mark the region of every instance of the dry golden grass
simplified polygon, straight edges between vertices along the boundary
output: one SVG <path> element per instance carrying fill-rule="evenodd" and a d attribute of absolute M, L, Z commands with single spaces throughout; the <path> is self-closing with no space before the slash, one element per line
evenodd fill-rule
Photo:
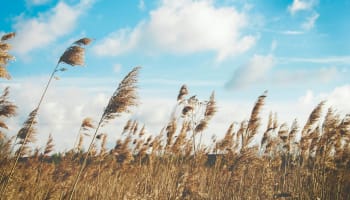
<path fill-rule="evenodd" d="M 144 126 L 139 129 L 136 121 L 129 120 L 123 129 L 122 134 L 126 135 L 125 140 L 118 140 L 114 149 L 106 149 L 107 138 L 105 134 L 99 134 L 96 138 L 101 144 L 93 143 L 95 153 L 79 151 L 72 151 L 49 155 L 54 145 L 50 137 L 43 151 L 20 159 L 16 172 L 6 191 L 1 199 L 69 199 L 71 194 L 73 199 L 318 199 L 350 199 L 350 156 L 349 133 L 350 129 L 349 116 L 340 117 L 330 109 L 322 120 L 319 104 L 312 113 L 306 126 L 314 125 L 313 130 L 303 135 L 300 141 L 296 141 L 296 134 L 301 134 L 305 130 L 300 130 L 295 120 L 290 127 L 285 123 L 279 125 L 275 116 L 271 115 L 264 138 L 259 146 L 247 146 L 244 140 L 248 141 L 252 134 L 258 134 L 257 125 L 261 117 L 259 113 L 263 105 L 262 100 L 265 96 L 260 96 L 252 111 L 252 118 L 247 122 L 242 122 L 236 129 L 234 123 L 230 125 L 224 137 L 214 142 L 215 149 L 205 148 L 193 149 L 192 136 L 194 130 L 190 126 L 193 121 L 185 121 L 182 111 L 173 119 L 182 119 L 181 128 L 177 129 L 174 121 L 170 121 L 165 132 L 153 137 L 144 137 Z M 1 141 L 1 152 L 9 155 L 1 157 L 0 164 L 2 185 L 6 177 L 14 158 L 5 143 L 11 140 L 4 135 Z M 73 194 L 72 185 L 77 181 L 76 176 L 85 158 L 87 159 Z M 307 150 L 301 141 L 310 140 L 310 144 Z M 89 127 L 93 127 L 93 123 L 89 123 Z M 272 131 L 276 134 L 266 134 Z"/>
<path fill-rule="evenodd" d="M 5 89 L 0 99 L 0 182 L 1 188 L 0 199 L 133 199 L 290 199 L 350 199 L 350 115 L 340 116 L 330 108 L 323 119 L 323 109 L 326 102 L 321 102 L 312 112 L 301 130 L 296 119 L 290 126 L 286 123 L 279 123 L 276 114 L 270 113 L 265 131 L 261 130 L 262 122 L 262 111 L 267 96 L 266 92 L 259 96 L 251 112 L 250 119 L 239 123 L 235 122 L 230 125 L 223 138 L 214 138 L 212 144 L 206 145 L 201 144 L 202 136 L 217 110 L 214 91 L 208 101 L 201 101 L 194 95 L 187 99 L 189 91 L 186 85 L 182 86 L 177 97 L 176 106 L 169 121 L 158 135 L 146 136 L 145 126 L 134 120 L 129 120 L 121 131 L 122 139 L 118 139 L 113 149 L 107 149 L 107 134 L 99 132 L 99 128 L 123 113 L 131 112 L 130 107 L 138 106 L 137 83 L 139 67 L 134 68 L 122 81 L 112 95 L 98 123 L 95 125 L 91 118 L 85 118 L 82 122 L 72 150 L 53 154 L 54 142 L 50 135 L 44 148 L 32 149 L 35 133 L 36 116 L 47 89 L 56 72 L 65 71 L 56 65 L 37 107 L 30 113 L 16 137 L 9 137 L 1 131 L 7 129 L 6 120 L 16 114 L 17 107 L 9 100 L 9 88 Z M 74 66 L 84 64 L 84 45 L 88 45 L 92 40 L 88 38 L 83 38 L 73 43 L 63 54 L 57 62 Z M 7 53 L 9 46 L 4 42 L 15 34 L 2 36 L 0 50 Z M 82 145 L 84 135 L 90 136 L 91 141 L 88 150 L 83 152 Z M 3 65 L 8 64 L 0 58 L 0 76 L 6 78 Z M 259 133 L 263 135 L 261 142 L 253 140 Z M 86 132 L 95 128 L 93 135 Z M 301 135 L 301 139 L 297 141 L 297 135 Z"/>

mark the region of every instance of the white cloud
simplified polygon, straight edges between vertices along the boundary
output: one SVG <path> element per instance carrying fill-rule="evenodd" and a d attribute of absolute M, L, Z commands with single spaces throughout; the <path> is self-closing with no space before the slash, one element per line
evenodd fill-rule
<path fill-rule="evenodd" d="M 303 11 L 310 10 L 316 5 L 316 1 L 314 0 L 293 0 L 293 2 L 289 7 L 288 5 L 288 10 L 292 15 L 293 13 L 293 15 L 299 11 Z"/>
<path fill-rule="evenodd" d="M 293 0 L 293 3 L 289 6 L 288 7 L 288 11 L 293 15 L 300 11 L 312 11 L 312 15 L 305 19 L 305 22 L 301 24 L 301 27 L 305 30 L 307 31 L 312 29 L 315 25 L 316 22 L 320 15 L 314 10 L 314 7 L 317 5 L 318 1 L 316 0 Z"/>
<path fill-rule="evenodd" d="M 344 114 L 350 114 L 350 103 L 349 105 L 350 99 L 350 85 L 348 84 L 349 85 L 345 85 L 337 87 L 331 92 L 327 95 L 319 95 L 322 97 L 326 96 L 326 98 L 328 101 L 329 105 L 331 105 L 333 106 Z"/>
<path fill-rule="evenodd" d="M 67 34 L 71 32 L 75 27 L 79 17 L 92 3 L 92 0 L 81 0 L 80 3 L 74 6 L 70 6 L 65 3 L 60 1 L 55 7 L 48 11 L 43 13 L 39 13 L 38 17 L 32 18 L 26 18 L 23 14 L 15 18 L 15 23 L 13 27 L 17 34 L 15 38 L 12 41 L 14 45 L 14 51 L 20 54 L 24 55 L 31 51 L 35 49 L 42 48 L 48 45 L 53 42 L 58 38 Z"/>
<path fill-rule="evenodd" d="M 236 89 L 245 88 L 252 85 L 256 84 L 262 81 L 267 73 L 271 70 L 275 63 L 274 58 L 272 55 L 263 56 L 259 55 L 254 55 L 254 56 L 248 63 L 237 68 L 234 73 L 232 77 L 228 82 L 226 85 L 227 88 L 232 89 Z"/>
<path fill-rule="evenodd" d="M 302 24 L 302 28 L 306 30 L 311 30 L 314 26 L 316 21 L 319 17 L 319 14 L 318 13 L 314 13 L 313 15 L 306 19 L 306 21 Z"/>
<path fill-rule="evenodd" d="M 144 0 L 139 0 L 138 9 L 142 11 L 146 9 L 146 6 Z"/>
<path fill-rule="evenodd" d="M 350 114 L 350 85 L 348 84 L 336 87 L 332 90 L 328 92 L 323 92 L 316 94 L 315 93 L 315 92 L 311 90 L 307 90 L 305 95 L 301 97 L 300 96 L 299 102 L 302 105 L 317 105 L 317 103 L 322 102 L 320 101 L 326 100 L 326 107 L 331 107 L 341 114 L 343 115 L 348 114 Z"/>
<path fill-rule="evenodd" d="M 299 102 L 302 104 L 306 104 L 307 105 L 312 103 L 315 97 L 314 98 L 314 94 L 312 90 L 307 90 L 306 94 L 303 96 L 299 98 Z"/>
<path fill-rule="evenodd" d="M 233 7 L 215 7 L 213 1 L 207 0 L 198 1 L 186 0 L 177 1 L 163 0 L 158 8 L 150 12 L 150 19 L 142 21 L 133 29 L 124 29 L 118 30 L 105 38 L 93 48 L 97 55 L 104 55 L 113 56 L 128 52 L 132 50 L 141 50 L 148 53 L 165 52 L 184 54 L 208 51 L 216 52 L 218 61 L 226 58 L 246 51 L 252 47 L 255 43 L 256 37 L 249 35 L 243 35 L 242 30 L 248 26 L 248 18 L 246 14 L 238 11 Z"/>

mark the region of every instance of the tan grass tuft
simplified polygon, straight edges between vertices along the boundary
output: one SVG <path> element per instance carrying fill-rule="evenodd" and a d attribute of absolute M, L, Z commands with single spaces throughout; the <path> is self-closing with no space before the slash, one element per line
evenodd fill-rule
<path fill-rule="evenodd" d="M 81 46 L 85 45 L 89 45 L 92 40 L 88 38 L 83 38 L 73 43 L 73 45 L 66 49 L 66 50 L 60 58 L 58 63 L 60 63 L 62 62 L 72 66 L 82 66 L 84 65 L 85 49 Z"/>
<path fill-rule="evenodd" d="M 82 38 L 73 43 L 74 44 L 81 46 L 85 45 L 89 45 L 92 41 L 92 39 L 88 38 Z"/>
<path fill-rule="evenodd" d="M 15 37 L 16 33 L 15 32 L 11 32 L 11 33 L 6 34 L 1 37 L 1 41 L 5 41 L 10 39 L 14 37 Z"/>
<path fill-rule="evenodd" d="M 11 77 L 6 68 L 9 61 L 15 60 L 15 57 L 9 54 L 8 51 L 10 50 L 11 46 L 10 44 L 6 43 L 6 41 L 14 37 L 15 35 L 15 33 L 10 33 L 5 35 L 4 34 L 1 38 L 0 45 L 0 78 L 11 79 Z"/>
<path fill-rule="evenodd" d="M 186 85 L 182 85 L 179 92 L 177 99 L 179 101 L 183 100 L 184 96 L 185 96 L 189 93 Z"/>
<path fill-rule="evenodd" d="M 138 72 L 139 74 L 140 67 L 135 67 L 122 81 L 119 85 L 117 89 L 114 93 L 110 99 L 108 104 L 104 111 L 103 115 L 102 116 L 102 121 L 108 121 L 113 119 L 117 116 L 118 116 L 122 113 L 129 113 L 130 111 L 130 107 L 138 105 L 138 101 L 137 86 L 136 87 Z"/>
<path fill-rule="evenodd" d="M 53 151 L 54 147 L 53 138 L 51 134 L 50 134 L 47 142 L 45 146 L 44 152 L 44 156 L 47 157 L 48 157 L 51 152 Z"/>

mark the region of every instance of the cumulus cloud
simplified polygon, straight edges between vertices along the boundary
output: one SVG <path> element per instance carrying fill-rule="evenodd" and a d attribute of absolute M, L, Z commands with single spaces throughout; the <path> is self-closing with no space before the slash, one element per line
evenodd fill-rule
<path fill-rule="evenodd" d="M 295 15 L 294 14 L 300 11 L 304 11 L 314 9 L 312 8 L 316 5 L 316 1 L 314 0 L 293 0 L 293 2 L 292 4 L 288 6 L 288 10 L 291 14 Z"/>
<path fill-rule="evenodd" d="M 17 35 L 13 40 L 14 51 L 20 54 L 26 54 L 31 51 L 35 49 L 42 48 L 55 41 L 56 39 L 69 33 L 75 28 L 77 22 L 80 15 L 92 4 L 93 0 L 81 0 L 77 5 L 71 6 L 61 1 L 53 8 L 47 12 L 39 13 L 38 17 L 32 18 L 26 18 L 23 14 L 15 18 L 15 23 L 13 27 Z"/>
<path fill-rule="evenodd" d="M 346 85 L 345 85 L 337 87 L 332 91 L 328 94 L 321 94 L 320 96 L 327 99 L 329 104 L 334 106 L 337 109 L 345 114 L 345 113 L 350 114 L 350 103 L 349 105 L 350 99 L 350 85 L 348 84 Z"/>
<path fill-rule="evenodd" d="M 232 89 L 236 89 L 245 88 L 252 85 L 256 84 L 262 81 L 267 73 L 269 72 L 274 65 L 275 64 L 274 57 L 271 55 L 264 56 L 260 55 L 254 55 L 252 59 L 246 64 L 241 66 L 236 69 L 232 77 L 228 82 L 226 85 L 227 88 Z"/>
<path fill-rule="evenodd" d="M 306 94 L 303 96 L 299 98 L 299 102 L 302 104 L 307 105 L 312 103 L 315 97 L 314 98 L 314 94 L 312 90 L 307 90 Z"/>
<path fill-rule="evenodd" d="M 113 56 L 128 52 L 135 49 L 144 51 L 150 53 L 154 53 L 154 51 L 180 54 L 184 54 L 208 51 L 217 52 L 217 60 L 222 60 L 230 56 L 244 52 L 251 48 L 255 43 L 257 37 L 250 35 L 245 35 L 241 32 L 248 26 L 248 16 L 243 12 L 239 12 L 233 7 L 216 7 L 212 1 L 208 0 L 197 1 L 187 0 L 173 1 L 167 0 L 163 0 L 158 8 L 150 12 L 149 19 L 141 21 L 136 27 L 129 29 L 120 29 L 109 35 L 94 47 L 95 53 L 99 55 Z"/>
<path fill-rule="evenodd" d="M 305 94 L 301 97 L 299 99 L 299 103 L 303 105 L 315 105 L 321 101 L 326 99 L 326 103 L 327 107 L 331 107 L 341 114 L 350 114 L 350 104 L 347 102 L 350 102 L 350 84 L 345 84 L 347 85 L 343 85 L 335 87 L 335 88 L 328 92 L 324 92 L 316 93 L 315 92 L 311 90 L 307 90 Z"/>

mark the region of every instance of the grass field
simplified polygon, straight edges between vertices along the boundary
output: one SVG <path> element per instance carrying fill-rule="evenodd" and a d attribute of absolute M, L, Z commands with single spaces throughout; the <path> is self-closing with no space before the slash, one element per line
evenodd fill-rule
<path fill-rule="evenodd" d="M 123 137 L 116 141 L 115 148 L 106 149 L 107 135 L 99 132 L 99 128 L 124 113 L 130 112 L 130 108 L 138 105 L 137 87 L 139 66 L 127 74 L 111 97 L 98 123 L 94 124 L 89 118 L 83 119 L 78 135 L 71 138 L 76 144 L 67 152 L 53 152 L 54 142 L 51 136 L 48 140 L 46 146 L 34 149 L 36 134 L 36 119 L 41 103 L 30 113 L 22 127 L 13 138 L 0 131 L 0 159 L 1 199 L 350 199 L 350 115 L 341 116 L 331 109 L 325 107 L 325 102 L 320 102 L 314 109 L 306 122 L 279 123 L 275 115 L 261 116 L 261 111 L 265 104 L 267 92 L 259 96 L 251 111 L 249 120 L 231 124 L 223 138 L 212 138 L 212 143 L 208 145 L 202 144 L 202 136 L 217 110 L 214 92 L 208 100 L 199 100 L 194 96 L 190 97 L 187 86 L 183 85 L 179 91 L 175 110 L 162 132 L 146 137 L 144 128 L 138 126 L 138 122 L 129 120 L 121 133 Z M 88 38 L 83 38 L 68 48 L 61 57 L 45 88 L 49 87 L 51 79 L 57 70 L 64 70 L 57 67 L 62 62 L 72 65 L 79 65 L 83 63 L 84 50 L 83 46 L 91 42 Z M 10 98 L 10 90 L 5 88 L 0 98 L 0 127 L 7 130 L 6 119 L 15 116 L 17 108 Z M 88 148 L 84 150 L 81 145 L 84 139 L 92 140 Z M 3 78 L 9 78 L 6 68 L 2 66 Z M 85 136 L 86 129 L 94 132 L 89 137 Z M 269 118 L 266 125 L 261 122 L 264 117 Z M 263 136 L 261 142 L 256 139 L 258 134 Z M 41 99 L 45 97 L 45 90 Z"/>

